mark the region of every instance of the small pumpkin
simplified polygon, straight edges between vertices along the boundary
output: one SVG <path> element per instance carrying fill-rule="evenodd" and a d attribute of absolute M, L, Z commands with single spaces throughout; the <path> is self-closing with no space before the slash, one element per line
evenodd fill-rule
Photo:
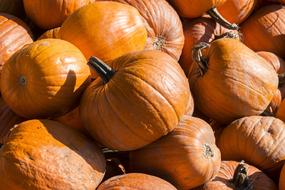
<path fill-rule="evenodd" d="M 89 139 L 80 133 L 64 126 L 57 122 L 49 120 L 30 120 L 17 125 L 12 131 L 7 143 L 3 145 L 0 151 L 0 161 L 1 189 L 33 190 L 38 189 L 62 189 L 95 190 L 103 178 L 105 170 L 105 159 L 99 148 Z"/>
<path fill-rule="evenodd" d="M 265 190 L 277 190 L 277 188 L 275 184 L 268 176 L 258 169 L 253 166 L 247 164 L 243 162 L 237 163 L 239 162 L 231 161 L 222 161 L 220 170 L 216 177 L 199 188 L 199 190 L 233 190 L 242 189 Z"/>
<path fill-rule="evenodd" d="M 174 129 L 171 133 L 155 142 L 138 150 L 130 152 L 130 166 L 133 171 L 137 171 L 152 174 L 166 179 L 174 184 L 178 188 L 176 189 L 187 190 L 199 186 L 215 177 L 220 167 L 221 159 L 219 149 L 216 147 L 214 134 L 210 126 L 204 121 L 198 118 L 191 117 L 186 115 L 180 122 L 177 128 Z"/>
<path fill-rule="evenodd" d="M 62 26 L 61 25 L 65 20 L 65 19 L 78 9 L 82 7 L 91 3 L 95 2 L 95 0 L 36 0 L 38 1 L 30 0 L 23 0 L 25 11 L 28 17 L 39 27 L 43 29 L 50 29 L 54 28 Z"/>
<path fill-rule="evenodd" d="M 275 5 L 271 5 L 265 6 L 260 9 L 251 16 L 241 27 L 241 31 L 243 35 L 243 41 L 247 46 L 255 51 L 266 51 L 274 53 L 280 57 L 285 58 L 285 23 L 283 18 L 285 14 L 285 7 L 281 5 Z"/>
<path fill-rule="evenodd" d="M 189 77 L 190 85 L 193 92 L 195 105 L 202 112 L 207 116 L 222 124 L 228 124 L 234 120 L 244 116 L 257 115 L 261 114 L 267 107 L 271 101 L 278 87 L 278 78 L 276 72 L 272 66 L 238 40 L 227 38 L 214 41 L 208 49 L 206 44 L 200 44 L 195 47 L 193 54 L 198 66 Z M 203 48 L 207 49 L 202 56 L 199 55 Z"/>
<path fill-rule="evenodd" d="M 90 71 L 86 63 L 87 62 L 80 50 L 70 43 L 59 39 L 43 39 L 26 46 L 14 54 L 4 66 L 2 72 L 1 80 L 2 96 L 12 110 L 19 115 L 26 118 L 42 118 L 58 116 L 66 113 L 74 108 L 81 95 L 89 83 L 89 79 Z"/>
<path fill-rule="evenodd" d="M 1 73 L 2 67 L 15 52 L 23 47 L 24 45 L 29 44 L 33 42 L 32 38 L 31 33 L 27 25 L 19 19 L 11 15 L 4 13 L 0 13 L 0 47 L 1 47 L 0 52 L 0 75 L 1 77 Z"/>
<path fill-rule="evenodd" d="M 145 48 L 147 37 L 147 33 L 144 22 L 138 11 L 132 6 L 110 1 L 104 2 L 101 1 L 90 4 L 77 11 L 69 17 L 63 24 L 60 29 L 60 34 L 61 38 L 74 44 L 80 49 L 88 60 L 91 56 L 95 56 L 106 62 L 108 62 L 125 54 L 130 52 L 142 50 Z"/>
<path fill-rule="evenodd" d="M 23 0 L 0 0 L 0 12 L 5 13 L 7 13 L 21 18 L 24 17 L 25 13 L 24 11 Z"/>
<path fill-rule="evenodd" d="M 93 82 L 85 91 L 81 100 L 80 109 L 80 114 L 85 127 L 93 137 L 106 147 L 117 150 L 125 151 L 137 149 L 149 144 L 173 130 L 175 128 L 183 114 L 186 112 L 187 104 L 191 95 L 187 79 L 177 61 L 167 54 L 160 51 L 151 50 L 153 51 L 144 51 L 128 54 L 117 59 L 110 63 L 112 68 L 93 56 L 89 61 L 89 65 L 96 70 L 100 77 Z"/>
<path fill-rule="evenodd" d="M 219 139 L 218 144 L 221 151 L 223 160 L 244 160 L 248 163 L 257 167 L 263 171 L 271 175 L 277 174 L 279 175 L 280 170 L 283 165 L 285 156 L 285 146 L 284 142 L 285 136 L 285 124 L 280 120 L 276 118 L 272 117 L 254 116 L 250 116 L 239 119 L 233 122 L 227 127 L 223 131 Z"/>
<path fill-rule="evenodd" d="M 60 39 L 59 30 L 60 32 L 60 27 L 56 27 L 58 28 L 55 28 L 48 30 L 41 35 L 38 39 L 38 40 L 43 39 L 49 38 Z"/>
<path fill-rule="evenodd" d="M 99 186 L 97 190 L 105 190 L 122 189 L 143 190 L 177 190 L 175 187 L 168 182 L 157 177 L 145 174 L 139 173 L 128 173 L 130 174 L 121 175 L 113 177 L 104 182 Z"/>

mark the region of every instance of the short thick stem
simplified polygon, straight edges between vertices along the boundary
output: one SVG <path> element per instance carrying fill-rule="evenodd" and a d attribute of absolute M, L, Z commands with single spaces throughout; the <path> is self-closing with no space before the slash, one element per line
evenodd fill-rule
<path fill-rule="evenodd" d="M 247 169 L 244 161 L 241 161 L 240 163 L 235 170 L 234 175 L 232 180 L 233 186 L 234 184 L 235 189 L 240 190 L 250 190 L 252 189 L 250 184 L 249 181 L 248 175 L 247 173 Z"/>
<path fill-rule="evenodd" d="M 115 73 L 115 71 L 105 63 L 101 60 L 93 56 L 89 59 L 88 64 L 89 66 L 97 72 L 97 73 L 103 81 L 105 83 L 107 83 L 112 77 Z"/>
<path fill-rule="evenodd" d="M 207 13 L 218 23 L 222 26 L 228 29 L 233 30 L 239 30 L 239 26 L 238 25 L 233 23 L 233 24 L 227 21 L 218 11 L 215 7 L 214 7 L 210 9 Z"/>

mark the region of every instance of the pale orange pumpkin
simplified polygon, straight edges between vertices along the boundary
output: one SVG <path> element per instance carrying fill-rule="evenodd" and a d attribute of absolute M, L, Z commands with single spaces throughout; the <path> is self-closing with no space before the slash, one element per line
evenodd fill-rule
<path fill-rule="evenodd" d="M 58 28 L 55 28 L 48 30 L 41 35 L 38 39 L 38 40 L 43 39 L 49 38 L 60 39 L 59 30 L 60 32 L 60 27 L 56 27 Z"/>

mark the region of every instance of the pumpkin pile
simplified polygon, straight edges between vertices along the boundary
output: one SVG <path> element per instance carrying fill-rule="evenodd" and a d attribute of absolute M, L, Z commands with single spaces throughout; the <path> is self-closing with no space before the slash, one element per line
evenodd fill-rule
<path fill-rule="evenodd" d="M 118 189 L 155 190 L 285 190 L 285 4 L 284 0 L 69 0 L 0 0 L 0 190 L 69 190 L 113 190 Z"/>

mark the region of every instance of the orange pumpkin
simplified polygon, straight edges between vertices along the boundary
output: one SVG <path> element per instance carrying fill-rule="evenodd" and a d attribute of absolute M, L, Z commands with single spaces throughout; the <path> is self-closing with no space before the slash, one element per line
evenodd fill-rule
<path fill-rule="evenodd" d="M 247 46 L 255 51 L 266 51 L 274 53 L 279 56 L 283 58 L 285 57 L 285 23 L 283 17 L 285 14 L 285 7 L 281 5 L 269 5 L 264 7 L 263 7 L 251 16 L 241 27 L 241 31 L 243 35 L 243 41 Z"/>
<path fill-rule="evenodd" d="M 130 166 L 133 170 L 152 174 L 166 179 L 173 183 L 180 190 L 187 190 L 201 185 L 216 176 L 220 167 L 221 159 L 219 150 L 215 144 L 215 138 L 211 127 L 201 119 L 188 116 L 184 116 L 177 128 L 175 128 L 173 132 L 153 143 L 141 149 L 131 152 L 130 153 Z"/>
<path fill-rule="evenodd" d="M 276 116 L 276 117 L 280 119 L 284 122 L 285 122 L 285 100 L 283 99 L 277 111 Z"/>
<path fill-rule="evenodd" d="M 60 39 L 59 30 L 60 32 L 60 27 L 56 27 L 58 28 L 55 28 L 48 30 L 39 37 L 38 40 L 42 39 L 51 38 Z"/>
<path fill-rule="evenodd" d="M 168 182 L 161 179 L 157 177 L 145 174 L 139 173 L 128 173 L 130 174 L 121 175 L 113 177 L 104 182 L 99 186 L 97 190 L 111 190 L 118 189 L 143 190 L 177 190 L 175 187 Z"/>
<path fill-rule="evenodd" d="M 223 161 L 220 168 L 219 172 L 215 178 L 209 182 L 208 182 L 198 189 L 201 190 L 239 190 L 237 189 L 245 190 L 249 189 L 258 190 L 277 190 L 277 188 L 273 181 L 265 174 L 261 171 L 253 166 L 248 165 L 243 162 L 239 163 L 234 161 Z"/>
<path fill-rule="evenodd" d="M 285 165 L 284 165 L 281 171 L 279 181 L 279 190 L 281 190 L 285 189 Z"/>
<path fill-rule="evenodd" d="M 105 160 L 103 155 L 97 146 L 93 142 L 83 135 L 76 131 L 66 127 L 57 122 L 48 120 L 30 120 L 17 125 L 12 131 L 7 143 L 3 145 L 0 151 L 0 177 L 1 189 L 20 190 L 53 189 L 62 189 L 95 190 L 103 178 L 105 170 Z"/>
<path fill-rule="evenodd" d="M 70 16 L 61 26 L 60 33 L 61 38 L 70 42 L 77 46 L 88 60 L 93 55 L 107 62 L 132 51 L 143 50 L 146 44 L 147 32 L 142 18 L 137 10 L 132 6 L 110 1 L 111 2 L 96 2 L 82 8 Z"/>
<path fill-rule="evenodd" d="M 24 45 L 29 44 L 33 42 L 30 30 L 29 29 L 21 20 L 11 15 L 6 14 L 4 13 L 0 13 L 0 48 L 1 46 L 0 53 L 0 75 L 1 77 L 1 73 L 2 67 L 7 61 L 17 50 L 21 49 Z"/>
<path fill-rule="evenodd" d="M 0 12 L 11 14 L 21 18 L 25 15 L 24 9 L 23 2 L 22 0 L 0 0 Z"/>
<path fill-rule="evenodd" d="M 232 122 L 229 126 L 225 128 L 220 137 L 218 143 L 218 145 L 221 151 L 223 160 L 244 160 L 248 163 L 257 167 L 263 171 L 273 175 L 279 172 L 284 162 L 285 154 L 285 123 L 278 119 L 273 117 L 252 116 L 250 117 L 245 117 Z"/>
<path fill-rule="evenodd" d="M 86 60 L 82 53 L 73 45 L 71 43 L 57 39 L 44 39 L 33 43 L 16 52 L 3 67 L 1 79 L 2 96 L 12 110 L 19 115 L 26 118 L 37 118 L 57 116 L 65 113 L 74 108 L 76 103 L 85 89 L 89 82 L 90 70 L 86 64 Z"/>
<path fill-rule="evenodd" d="M 277 89 L 278 83 L 278 78 L 276 72 L 271 65 L 239 41 L 235 39 L 220 39 L 213 42 L 205 53 L 201 57 L 199 53 L 206 44 L 199 44 L 202 46 L 194 48 L 194 56 L 198 66 L 189 77 L 191 88 L 193 91 L 195 106 L 207 116 L 222 124 L 228 124 L 234 120 L 244 116 L 257 115 L 261 114 L 267 107 L 271 101 Z"/>
<path fill-rule="evenodd" d="M 65 19 L 78 9 L 82 7 L 91 3 L 95 2 L 95 0 L 36 0 L 38 1 L 32 0 L 23 0 L 25 11 L 28 17 L 38 26 L 43 29 L 50 29 L 58 27 L 65 21 Z"/>
<path fill-rule="evenodd" d="M 156 50 L 132 53 L 128 54 L 117 59 L 110 63 L 112 68 L 108 67 L 105 63 L 93 57 L 89 60 L 89 65 L 97 71 L 100 77 L 93 82 L 86 90 L 81 100 L 80 113 L 84 125 L 91 135 L 102 144 L 109 148 L 124 151 L 137 149 L 151 143 L 174 129 L 182 116 L 186 111 L 187 104 L 191 95 L 187 79 L 177 61 L 167 54 Z"/>

